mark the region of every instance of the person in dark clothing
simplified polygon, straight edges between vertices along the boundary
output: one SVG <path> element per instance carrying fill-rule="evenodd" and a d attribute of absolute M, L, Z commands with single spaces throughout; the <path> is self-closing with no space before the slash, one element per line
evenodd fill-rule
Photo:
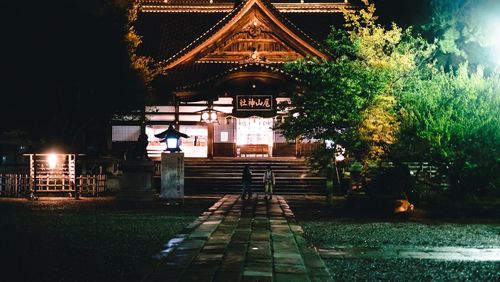
<path fill-rule="evenodd" d="M 251 187 L 252 179 L 252 173 L 249 167 L 249 165 L 245 165 L 244 170 L 243 168 L 242 180 L 243 188 L 241 196 L 241 197 L 244 201 L 247 194 L 248 194 L 248 198 L 251 198 L 252 196 L 252 191 Z"/>

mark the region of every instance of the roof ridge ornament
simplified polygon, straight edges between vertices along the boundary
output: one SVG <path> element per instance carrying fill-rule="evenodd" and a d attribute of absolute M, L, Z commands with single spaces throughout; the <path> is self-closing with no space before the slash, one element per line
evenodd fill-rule
<path fill-rule="evenodd" d="M 243 64 L 251 62 L 256 63 L 256 62 L 261 63 L 265 63 L 266 61 L 267 60 L 265 56 L 261 56 L 259 52 L 255 49 L 250 53 L 251 54 L 247 56 L 243 62 L 240 62 Z"/>
<path fill-rule="evenodd" d="M 252 24 L 247 27 L 248 31 L 248 32 L 252 37 L 256 37 L 260 35 L 262 31 L 262 28 L 260 23 L 255 19 Z"/>

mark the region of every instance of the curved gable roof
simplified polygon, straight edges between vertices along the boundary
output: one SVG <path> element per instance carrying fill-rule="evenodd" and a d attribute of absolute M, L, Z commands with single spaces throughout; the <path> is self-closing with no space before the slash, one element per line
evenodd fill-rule
<path fill-rule="evenodd" d="M 179 65 L 194 61 L 207 54 L 241 29 L 251 15 L 256 15 L 267 20 L 279 34 L 280 40 L 287 44 L 295 51 L 304 57 L 308 56 L 326 59 L 330 56 L 327 53 L 317 42 L 302 31 L 280 14 L 276 8 L 266 0 L 246 0 L 241 3 L 212 27 L 181 50 L 169 58 L 163 61 L 162 63 L 166 70 L 171 69 Z"/>

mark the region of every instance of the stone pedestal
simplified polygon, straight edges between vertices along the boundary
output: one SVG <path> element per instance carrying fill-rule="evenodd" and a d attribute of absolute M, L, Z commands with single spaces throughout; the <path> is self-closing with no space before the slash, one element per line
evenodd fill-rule
<path fill-rule="evenodd" d="M 161 193 L 160 197 L 167 199 L 184 199 L 184 153 L 162 153 L 161 158 Z"/>
<path fill-rule="evenodd" d="M 125 161 L 122 165 L 123 174 L 120 180 L 120 190 L 117 199 L 125 201 L 152 201 L 154 198 L 153 184 L 154 166 L 154 162 L 145 160 L 130 161 Z"/>

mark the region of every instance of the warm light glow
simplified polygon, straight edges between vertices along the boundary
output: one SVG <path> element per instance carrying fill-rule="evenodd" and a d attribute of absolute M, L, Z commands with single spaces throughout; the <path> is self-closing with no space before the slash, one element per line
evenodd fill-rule
<path fill-rule="evenodd" d="M 217 115 L 217 111 L 208 109 L 204 111 L 203 111 L 201 115 L 201 121 L 203 122 L 210 123 L 214 123 L 218 122 Z"/>
<path fill-rule="evenodd" d="M 237 129 L 237 139 L 236 141 L 237 145 L 252 144 L 268 144 L 271 148 L 273 145 L 273 118 L 262 118 L 259 117 L 255 118 L 241 118 L 237 119 L 236 123 Z"/>
<path fill-rule="evenodd" d="M 50 169 L 54 169 L 56 167 L 57 163 L 57 155 L 55 154 L 49 154 L 47 158 L 47 159 L 49 166 Z"/>

